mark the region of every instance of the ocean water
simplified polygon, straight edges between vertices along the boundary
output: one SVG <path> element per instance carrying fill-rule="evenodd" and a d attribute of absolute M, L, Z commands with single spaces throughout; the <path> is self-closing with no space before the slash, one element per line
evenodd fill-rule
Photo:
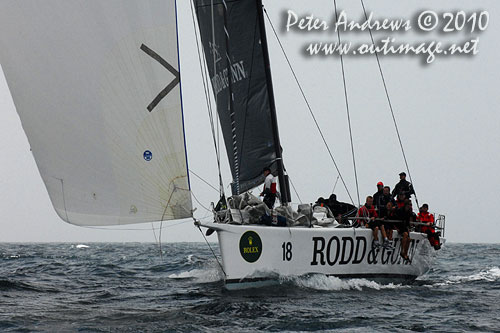
<path fill-rule="evenodd" d="M 223 288 L 222 275 L 214 258 L 206 244 L 198 243 L 163 244 L 161 257 L 157 244 L 132 243 L 46 244 L 0 244 L 0 332 L 165 332 L 172 331 L 187 332 L 202 331 L 206 332 L 331 331 L 362 332 L 383 331 L 500 332 L 500 245 L 462 244 L 448 244 L 440 252 L 433 269 L 412 284 L 381 284 L 363 279 L 341 279 L 319 275 L 304 277 L 282 277 L 276 286 L 230 292 Z M 217 254 L 217 245 L 213 244 Z"/>

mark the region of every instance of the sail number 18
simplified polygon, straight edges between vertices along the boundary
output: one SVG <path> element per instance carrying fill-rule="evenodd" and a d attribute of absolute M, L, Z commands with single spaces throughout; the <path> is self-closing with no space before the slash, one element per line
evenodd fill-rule
<path fill-rule="evenodd" d="M 283 261 L 291 261 L 292 257 L 292 243 L 290 242 L 283 242 L 282 246 L 283 252 Z"/>

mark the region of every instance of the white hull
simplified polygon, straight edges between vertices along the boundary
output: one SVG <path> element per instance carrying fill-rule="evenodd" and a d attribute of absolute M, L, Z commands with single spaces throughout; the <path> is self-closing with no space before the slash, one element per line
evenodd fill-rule
<path fill-rule="evenodd" d="M 412 262 L 404 262 L 400 255 L 401 238 L 394 232 L 395 250 L 382 249 L 372 250 L 372 230 L 362 228 L 336 228 L 276 227 L 253 225 L 239 225 L 204 223 L 203 226 L 217 230 L 226 284 L 229 289 L 250 286 L 270 280 L 275 280 L 280 276 L 298 276 L 315 273 L 338 277 L 355 278 L 388 279 L 392 281 L 413 280 L 429 270 L 436 252 L 430 245 L 425 234 L 411 233 L 411 242 L 408 253 Z"/>

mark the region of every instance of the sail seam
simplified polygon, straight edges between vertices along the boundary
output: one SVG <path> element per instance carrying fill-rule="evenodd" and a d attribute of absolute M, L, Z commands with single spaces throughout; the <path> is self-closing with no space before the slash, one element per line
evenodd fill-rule
<path fill-rule="evenodd" d="M 247 92 L 247 96 L 249 95 L 252 79 L 252 77 L 254 65 L 255 45 L 256 45 L 255 40 L 256 33 L 258 25 L 258 21 L 256 22 L 254 28 L 254 34 L 253 39 L 254 41 L 252 49 L 252 55 L 250 63 L 249 75 L 248 82 Z M 249 99 L 246 100 L 244 115 L 244 121 L 242 127 L 243 127 L 242 136 L 242 142 L 240 154 L 241 156 L 240 161 L 243 162 L 245 144 L 244 146 L 246 133 L 247 125 Z M 256 175 L 251 178 L 254 179 L 260 176 L 260 172 L 259 175 Z M 257 18 L 256 17 L 256 21 L 259 19 Z"/>
<path fill-rule="evenodd" d="M 234 178 L 235 182 L 236 194 L 240 194 L 239 170 L 238 153 L 237 141 L 235 121 L 234 100 L 234 96 L 232 90 L 232 66 L 230 58 L 230 37 L 227 28 L 227 14 L 228 8 L 225 0 L 223 2 L 224 29 L 226 36 L 226 56 L 228 75 L 228 80 L 229 96 L 228 100 L 230 113 L 230 118 L 232 129 L 233 136 L 232 137 L 234 168 L 235 176 Z"/>

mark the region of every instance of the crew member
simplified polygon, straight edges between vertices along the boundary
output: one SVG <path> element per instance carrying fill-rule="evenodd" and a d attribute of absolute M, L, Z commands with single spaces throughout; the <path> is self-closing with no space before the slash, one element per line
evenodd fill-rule
<path fill-rule="evenodd" d="M 418 215 L 417 216 L 417 220 L 427 225 L 422 226 L 420 231 L 427 234 L 430 243 L 436 250 L 440 249 L 440 245 L 439 236 L 435 231 L 434 224 L 435 220 L 433 214 L 428 213 L 428 204 L 423 204 Z"/>
<path fill-rule="evenodd" d="M 395 202 L 395 206 L 399 209 L 399 208 L 403 208 L 405 204 L 406 198 L 404 193 L 399 193 Z"/>
<path fill-rule="evenodd" d="M 415 193 L 412 184 L 406 180 L 406 173 L 402 171 L 399 175 L 400 177 L 400 181 L 395 186 L 392 193 L 393 198 L 397 196 L 397 195 L 401 193 L 405 195 L 406 199 L 411 199 L 411 195 Z"/>
<path fill-rule="evenodd" d="M 327 204 L 332 214 L 336 219 L 340 223 L 345 224 L 349 224 L 347 217 L 354 216 L 357 210 L 355 206 L 351 204 L 343 202 L 338 201 L 335 194 L 331 194 L 327 202 Z"/>
<path fill-rule="evenodd" d="M 381 201 L 383 196 L 383 192 L 384 186 L 383 182 L 379 181 L 377 184 L 377 192 L 373 195 L 373 199 L 375 208 L 376 209 L 379 216 L 381 216 L 381 212 L 380 210 L 383 205 Z"/>
<path fill-rule="evenodd" d="M 384 239 L 384 247 L 387 247 L 389 245 L 387 237 L 384 226 L 377 220 L 374 219 L 378 217 L 378 215 L 373 204 L 373 197 L 369 195 L 366 199 L 366 203 L 358 211 L 358 217 L 362 217 L 364 219 L 358 219 L 358 223 L 372 229 L 373 233 L 373 247 L 380 248 L 380 243 L 378 239 L 378 234 L 379 230 L 380 230 Z"/>
<path fill-rule="evenodd" d="M 276 183 L 276 177 L 273 176 L 270 168 L 267 167 L 263 169 L 263 174 L 265 178 L 264 185 L 264 189 L 260 196 L 264 196 L 263 201 L 269 209 L 273 209 L 274 204 L 276 199 L 277 188 Z"/>
<path fill-rule="evenodd" d="M 390 242 L 392 243 L 393 237 L 393 231 L 395 228 L 393 221 L 396 219 L 395 214 L 396 209 L 392 201 L 388 201 L 384 210 L 384 214 L 385 213 L 382 217 L 384 221 L 382 223 L 385 229 L 386 234 L 389 241 Z"/>
<path fill-rule="evenodd" d="M 395 200 L 392 197 L 389 186 L 384 186 L 383 191 L 382 197 L 380 199 L 380 205 L 378 208 L 378 212 L 379 216 L 385 216 L 387 213 L 387 203 L 391 202 L 394 207 L 396 204 Z"/>
<path fill-rule="evenodd" d="M 397 229 L 402 238 L 401 241 L 401 252 L 400 254 L 403 259 L 410 262 L 410 258 L 408 256 L 408 251 L 410 243 L 410 239 L 409 234 L 410 230 L 410 221 L 412 218 L 412 209 L 410 204 L 410 200 L 406 199 L 403 207 L 396 209 L 395 216 L 398 221 L 399 221 L 396 226 Z"/>

